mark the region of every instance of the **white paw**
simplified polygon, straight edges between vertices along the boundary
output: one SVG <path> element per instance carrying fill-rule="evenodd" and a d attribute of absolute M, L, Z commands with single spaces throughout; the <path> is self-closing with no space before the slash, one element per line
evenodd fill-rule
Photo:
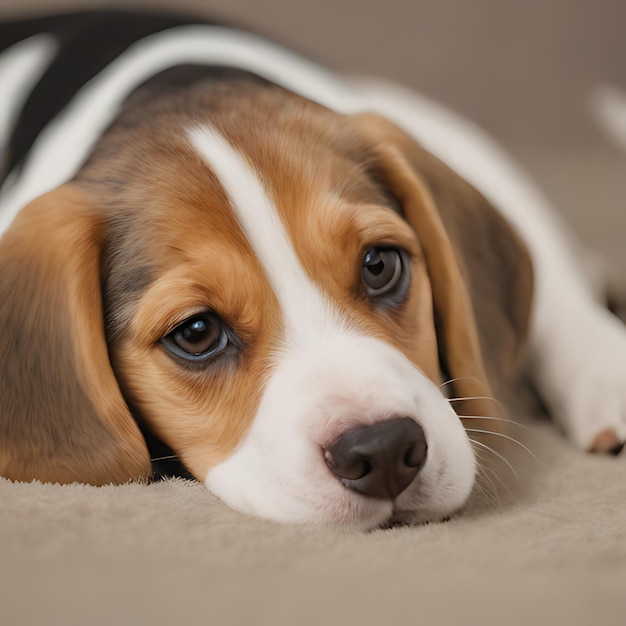
<path fill-rule="evenodd" d="M 589 451 L 618 453 L 626 440 L 626 330 L 623 323 L 602 308 L 595 308 L 582 316 L 572 312 L 555 331 L 540 352 L 538 367 L 540 371 L 536 378 L 554 418 L 574 444 L 581 449 Z"/>

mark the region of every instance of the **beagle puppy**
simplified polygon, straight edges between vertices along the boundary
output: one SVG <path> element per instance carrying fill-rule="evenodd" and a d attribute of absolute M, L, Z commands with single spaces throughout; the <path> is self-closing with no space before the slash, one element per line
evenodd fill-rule
<path fill-rule="evenodd" d="M 269 519 L 334 525 L 358 529 L 443 519 L 464 506 L 475 484 L 481 458 L 503 455 L 493 441 L 511 439 L 495 397 L 523 366 L 568 437 L 581 449 L 617 453 L 626 437 L 626 336 L 622 325 L 597 303 L 542 196 L 483 134 L 439 105 L 382 81 L 340 77 L 250 33 L 193 19 L 115 11 L 59 15 L 0 24 L 0 236 L 0 475 L 15 480 L 104 484 L 149 479 L 159 449 L 170 450 L 191 474 L 231 507 Z"/>

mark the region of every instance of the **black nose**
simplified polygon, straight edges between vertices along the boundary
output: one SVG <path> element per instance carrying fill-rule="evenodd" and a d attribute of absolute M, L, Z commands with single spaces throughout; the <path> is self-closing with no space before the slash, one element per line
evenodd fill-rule
<path fill-rule="evenodd" d="M 424 464 L 427 452 L 427 445 L 422 428 L 411 417 L 393 419 L 367 426 L 358 426 L 344 433 L 329 447 L 325 450 L 325 460 L 331 470 L 345 486 L 366 496 L 384 499 L 393 499 L 409 486 Z"/>

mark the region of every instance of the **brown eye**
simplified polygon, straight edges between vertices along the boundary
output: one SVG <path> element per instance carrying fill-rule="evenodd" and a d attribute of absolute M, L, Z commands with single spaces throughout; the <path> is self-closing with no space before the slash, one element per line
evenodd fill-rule
<path fill-rule="evenodd" d="M 362 265 L 361 276 L 364 285 L 369 296 L 374 297 L 382 296 L 391 292 L 400 284 L 403 273 L 403 260 L 400 251 L 394 248 L 370 248 L 365 254 Z"/>
<path fill-rule="evenodd" d="M 205 361 L 218 355 L 227 347 L 229 340 L 225 325 L 217 315 L 208 312 L 193 316 L 180 324 L 166 336 L 161 339 L 162 345 L 173 354 L 190 361 Z"/>

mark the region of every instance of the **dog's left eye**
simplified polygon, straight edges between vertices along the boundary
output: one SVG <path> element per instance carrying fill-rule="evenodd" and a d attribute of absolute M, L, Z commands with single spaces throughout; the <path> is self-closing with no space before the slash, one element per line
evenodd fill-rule
<path fill-rule="evenodd" d="M 196 315 L 184 321 L 161 340 L 162 345 L 174 355 L 195 362 L 208 360 L 220 354 L 227 347 L 229 340 L 225 325 L 217 315 L 208 312 Z"/>
<path fill-rule="evenodd" d="M 396 302 L 403 299 L 408 288 L 409 278 L 408 274 L 409 266 L 405 255 L 401 250 L 394 248 L 373 247 L 367 250 L 363 258 L 361 273 L 361 278 L 369 297 L 374 298 L 386 297 Z"/>

